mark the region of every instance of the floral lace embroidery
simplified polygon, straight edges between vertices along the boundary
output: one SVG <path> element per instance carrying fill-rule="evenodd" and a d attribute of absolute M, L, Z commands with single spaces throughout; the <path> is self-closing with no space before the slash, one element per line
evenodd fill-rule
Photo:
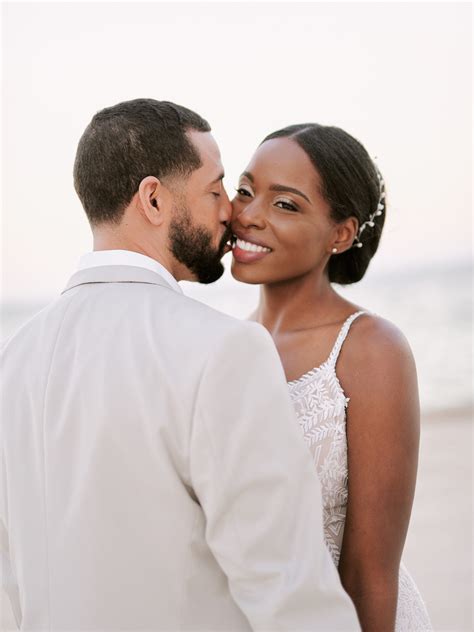
<path fill-rule="evenodd" d="M 293 401 L 304 438 L 312 454 L 314 464 L 321 482 L 323 502 L 323 516 L 326 542 L 337 566 L 339 561 L 340 547 L 342 540 L 347 504 L 347 453 L 345 423 L 345 408 L 348 402 L 342 392 L 331 366 L 327 364 L 309 378 L 290 386 Z"/>

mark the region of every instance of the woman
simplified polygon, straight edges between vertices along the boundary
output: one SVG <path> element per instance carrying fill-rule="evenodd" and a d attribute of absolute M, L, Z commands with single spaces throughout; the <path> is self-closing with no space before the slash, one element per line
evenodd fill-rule
<path fill-rule="evenodd" d="M 313 456 L 323 491 L 325 537 L 345 588 L 355 603 L 363 630 L 378 632 L 393 630 L 408 632 L 431 629 L 427 612 L 415 584 L 400 561 L 408 525 L 415 486 L 419 437 L 419 407 L 415 364 L 408 343 L 394 325 L 341 297 L 331 283 L 348 284 L 360 281 L 377 249 L 385 218 L 385 184 L 362 144 L 340 129 L 313 124 L 293 125 L 267 136 L 241 176 L 234 201 L 232 226 L 234 234 L 232 273 L 237 280 L 261 285 L 260 300 L 252 319 L 264 325 L 272 335 L 281 358 L 302 431 Z"/>

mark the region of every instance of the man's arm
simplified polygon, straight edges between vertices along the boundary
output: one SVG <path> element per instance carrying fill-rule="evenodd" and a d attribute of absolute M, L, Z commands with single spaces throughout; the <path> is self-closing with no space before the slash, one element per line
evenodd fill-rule
<path fill-rule="evenodd" d="M 321 494 L 316 474 L 295 417 L 283 371 L 276 350 L 268 333 L 260 325 L 246 324 L 233 332 L 210 356 L 202 377 L 196 404 L 191 449 L 191 473 L 192 483 L 206 516 L 206 538 L 211 549 L 228 578 L 232 596 L 255 630 L 359 630 L 355 609 L 340 583 L 337 571 L 323 541 Z"/>

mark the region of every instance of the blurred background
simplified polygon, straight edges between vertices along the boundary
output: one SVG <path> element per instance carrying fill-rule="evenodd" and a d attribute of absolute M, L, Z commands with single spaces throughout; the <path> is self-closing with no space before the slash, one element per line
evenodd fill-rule
<path fill-rule="evenodd" d="M 145 97 L 175 101 L 197 111 L 210 121 L 226 167 L 225 184 L 230 196 L 255 147 L 268 132 L 291 123 L 312 121 L 341 127 L 359 139 L 376 159 L 387 184 L 389 206 L 381 246 L 364 279 L 354 287 L 340 288 L 342 294 L 396 323 L 408 337 L 417 360 L 422 410 L 422 440 L 417 491 L 404 558 L 425 599 L 436 630 L 463 632 L 472 629 L 472 402 L 471 47 L 471 3 L 297 2 L 129 2 L 5 2 L 2 6 L 3 91 L 2 96 L 2 177 L 1 336 L 3 340 L 62 291 L 81 254 L 91 249 L 90 231 L 72 184 L 72 166 L 79 137 L 95 111 L 123 100 Z M 225 277 L 211 286 L 182 283 L 185 293 L 234 316 L 245 319 L 258 299 L 258 288 L 239 284 L 230 277 L 228 257 Z M 3 604 L 4 620 L 8 620 L 7 604 Z"/>

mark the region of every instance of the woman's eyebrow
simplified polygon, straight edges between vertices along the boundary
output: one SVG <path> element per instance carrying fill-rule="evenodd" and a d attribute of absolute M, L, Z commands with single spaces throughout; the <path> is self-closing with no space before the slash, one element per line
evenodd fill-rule
<path fill-rule="evenodd" d="M 303 193 L 297 189 L 294 188 L 289 186 L 277 184 L 273 184 L 268 188 L 273 191 L 286 192 L 290 192 L 302 197 L 303 198 L 310 203 L 311 203 L 310 199 Z"/>
<path fill-rule="evenodd" d="M 303 198 L 310 203 L 311 203 L 310 199 L 302 192 L 295 188 L 286 185 L 274 184 L 268 188 L 273 191 L 284 192 L 290 192 L 295 194 Z M 247 171 L 243 171 L 241 176 L 245 177 L 254 184 L 254 178 L 252 174 Z"/>
<path fill-rule="evenodd" d="M 254 178 L 252 174 L 250 173 L 251 172 L 245 171 L 240 175 L 245 177 L 253 183 L 254 182 Z"/>

